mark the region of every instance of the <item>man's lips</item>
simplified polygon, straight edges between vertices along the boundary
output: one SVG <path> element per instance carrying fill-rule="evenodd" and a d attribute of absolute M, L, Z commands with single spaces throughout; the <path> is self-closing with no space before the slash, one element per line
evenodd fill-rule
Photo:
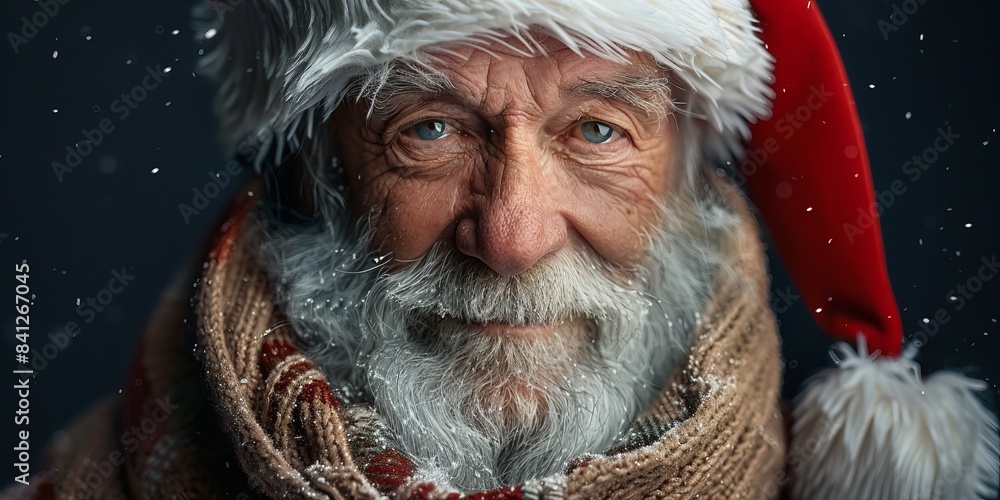
<path fill-rule="evenodd" d="M 500 321 L 478 322 L 470 322 L 450 320 L 466 327 L 472 332 L 515 339 L 520 339 L 529 341 L 546 339 L 557 335 L 567 338 L 589 338 L 596 326 L 590 321 L 582 316 L 571 319 L 565 319 L 547 323 L 515 324 Z"/>
<path fill-rule="evenodd" d="M 568 326 L 565 322 L 552 324 L 516 325 L 500 322 L 490 322 L 486 323 L 471 323 L 470 325 L 473 329 L 480 330 L 484 333 L 492 335 L 500 335 L 529 340 L 546 337 L 552 334 L 557 330 L 566 328 Z"/>
<path fill-rule="evenodd" d="M 589 336 L 596 327 L 593 322 L 582 316 L 575 317 L 544 323 L 512 323 L 501 321 L 469 321 L 449 316 L 434 316 L 426 320 L 431 332 L 445 323 L 458 326 L 472 332 L 517 339 L 530 340 L 544 339 L 557 334 L 572 336 L 581 335 Z"/>

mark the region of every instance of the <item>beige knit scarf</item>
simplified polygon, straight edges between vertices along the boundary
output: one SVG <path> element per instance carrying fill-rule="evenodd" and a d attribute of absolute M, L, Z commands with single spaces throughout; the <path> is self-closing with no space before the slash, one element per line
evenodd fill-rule
<path fill-rule="evenodd" d="M 197 287 L 196 312 L 185 320 L 185 301 L 180 294 L 164 302 L 139 348 L 125 397 L 99 406 L 54 447 L 53 469 L 34 490 L 36 498 L 252 498 L 260 494 L 277 498 L 461 498 L 461 493 L 414 476 L 414 468 L 405 455 L 384 445 L 376 416 L 369 408 L 341 404 L 324 375 L 301 351 L 297 338 L 276 307 L 268 276 L 259 262 L 256 229 L 247 222 L 248 204 L 224 224 L 222 234 L 210 251 Z M 691 354 L 658 398 L 614 449 L 576 459 L 564 473 L 497 490 L 464 494 L 477 499 L 559 498 L 776 498 L 784 482 L 785 437 L 777 404 L 781 373 L 775 318 L 768 306 L 765 272 L 756 227 L 739 201 L 742 224 L 725 252 L 738 272 L 719 281 L 712 304 L 701 314 Z M 125 441 L 124 429 L 141 429 L 150 421 L 151 430 L 136 448 Z M 185 322 L 192 336 L 188 344 L 182 334 Z M 118 450 L 123 456 L 119 463 L 108 459 Z M 105 475 L 101 463 L 114 464 Z M 164 420 L 154 420 L 172 406 Z"/>

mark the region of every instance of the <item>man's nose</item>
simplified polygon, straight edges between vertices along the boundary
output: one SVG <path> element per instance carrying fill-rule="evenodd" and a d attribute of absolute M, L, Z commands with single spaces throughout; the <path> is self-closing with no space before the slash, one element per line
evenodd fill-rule
<path fill-rule="evenodd" d="M 456 235 L 458 249 L 468 255 L 478 258 L 498 273 L 505 276 L 515 275 L 528 269 L 545 256 L 560 249 L 567 241 L 567 222 L 560 211 L 551 180 L 544 178 L 546 174 L 535 152 L 526 147 L 494 161 L 485 183 L 485 198 L 471 215 L 459 222 Z"/>

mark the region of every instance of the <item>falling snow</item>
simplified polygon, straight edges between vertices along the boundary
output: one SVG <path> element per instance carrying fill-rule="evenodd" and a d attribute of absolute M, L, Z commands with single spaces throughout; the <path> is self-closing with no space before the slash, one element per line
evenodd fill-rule
<path fill-rule="evenodd" d="M 993 207 L 988 200 L 979 201 L 974 198 L 970 201 L 963 198 L 961 192 L 957 191 L 946 192 L 942 187 L 941 198 L 935 204 L 913 208 L 916 204 L 919 194 L 907 194 L 898 205 L 886 208 L 887 213 L 883 219 L 883 227 L 891 226 L 896 223 L 894 240 L 887 240 L 887 249 L 891 246 L 894 252 L 910 252 L 925 257 L 935 265 L 952 266 L 943 270 L 952 274 L 955 270 L 967 278 L 970 266 L 974 272 L 981 256 L 985 251 L 988 255 L 995 250 L 986 246 L 975 243 L 979 232 L 989 233 L 991 227 L 988 220 L 971 211 L 984 207 L 988 210 Z M 925 192 L 932 191 L 932 184 L 943 179 L 952 179 L 944 172 L 950 172 L 953 164 L 957 176 L 961 172 L 963 166 L 959 160 L 960 155 L 946 152 L 941 153 L 941 162 L 933 165 L 931 169 L 925 171 L 928 180 L 912 181 L 907 181 L 905 177 L 899 173 L 899 165 L 913 154 L 918 154 L 929 144 L 924 142 L 928 137 L 924 137 L 925 131 L 934 129 L 947 117 L 941 118 L 942 115 L 929 106 L 923 108 L 922 103 L 917 105 L 920 116 L 917 121 L 906 124 L 905 132 L 901 126 L 899 136 L 905 136 L 905 146 L 900 146 L 900 151 L 884 149 L 877 152 L 884 154 L 883 159 L 889 165 L 880 165 L 884 176 L 876 180 L 877 188 L 884 191 L 889 182 L 898 178 L 910 183 L 906 184 L 907 188 L 913 187 L 912 192 L 916 193 L 921 190 Z M 93 148 L 95 152 L 72 178 L 74 182 L 92 182 L 87 176 L 97 175 L 99 181 L 109 186 L 115 185 L 116 180 L 115 176 L 108 176 L 117 171 L 120 177 L 122 173 L 137 171 L 143 167 L 134 168 L 130 167 L 141 163 L 124 148 L 116 149 L 127 142 L 125 134 L 127 129 L 141 129 L 148 125 L 137 119 L 125 125 L 115 122 L 118 130 L 123 132 L 115 132 L 114 140 Z M 51 109 L 51 113 L 61 115 L 49 121 L 61 126 L 65 124 L 76 130 L 83 128 L 89 130 L 94 129 L 99 120 L 109 113 L 107 108 L 112 98 L 122 91 L 127 91 L 131 83 L 126 80 L 122 79 L 124 88 L 112 87 L 108 93 L 94 93 L 81 99 L 82 104 L 59 99 L 43 100 L 36 99 L 33 103 L 34 109 L 33 113 L 47 117 L 43 109 Z M 940 281 L 933 281 L 933 276 L 911 278 L 901 271 L 906 264 L 901 264 L 896 261 L 901 270 L 894 270 L 893 280 L 899 289 L 912 287 L 917 290 L 908 297 L 912 311 L 907 313 L 909 308 L 903 307 L 904 319 L 907 324 L 907 328 L 911 328 L 919 322 L 930 324 L 933 317 L 921 317 L 942 305 L 950 308 L 954 306 L 953 302 L 958 302 L 963 299 L 958 295 L 953 295 L 947 292 L 952 284 L 949 280 L 946 287 L 940 287 Z M 110 53 L 113 69 L 120 73 L 114 77 L 127 74 L 128 71 L 136 71 L 147 64 L 168 63 L 178 52 L 167 54 L 149 51 L 124 52 L 120 51 Z M 915 28 L 918 22 L 913 25 L 902 27 L 909 30 L 897 42 L 906 42 L 912 52 L 921 47 L 926 47 L 928 60 L 939 46 L 948 46 L 947 40 L 934 39 L 932 35 L 927 44 L 921 44 L 925 40 L 925 34 L 916 32 Z M 43 48 L 40 42 L 38 49 L 32 57 L 51 68 L 55 68 L 59 71 L 69 72 L 68 66 L 82 57 L 73 47 L 65 47 L 65 40 L 57 45 L 64 51 L 63 60 L 52 63 L 43 55 L 50 50 L 51 46 Z M 181 91 L 169 95 L 174 98 L 179 98 L 178 107 L 170 110 L 162 110 L 157 103 L 164 103 L 163 107 L 172 107 L 172 101 L 164 101 L 160 98 L 151 99 L 149 107 L 138 111 L 135 116 L 143 115 L 150 116 L 156 113 L 164 113 L 158 116 L 167 116 L 168 111 L 171 117 L 177 116 L 180 111 L 188 112 L 192 108 L 189 101 L 185 101 L 181 96 Z M 986 313 L 977 312 L 971 307 L 962 314 L 961 321 L 974 320 L 980 323 L 973 324 L 962 333 L 958 331 L 957 335 L 969 335 L 965 338 L 973 338 L 979 340 L 982 345 L 987 345 L 991 342 L 996 342 L 996 330 L 992 338 L 982 339 L 973 332 L 982 331 L 982 337 L 991 337 L 989 332 L 983 331 Z M 97 44 L 80 44 L 81 40 L 92 41 L 91 28 L 86 26 L 78 29 L 77 37 L 69 37 L 71 42 L 75 43 L 79 48 L 84 48 L 84 56 L 89 57 L 100 55 L 107 58 L 110 54 L 96 54 L 109 39 L 107 35 Z M 982 131 L 990 129 L 981 122 L 974 127 L 968 123 L 965 124 L 965 130 L 961 130 L 956 124 L 956 129 L 964 134 L 968 130 L 969 138 L 963 140 L 968 141 L 966 151 L 978 151 L 980 155 L 985 155 L 989 151 L 974 149 L 974 142 L 980 142 L 982 146 L 988 146 L 991 141 L 991 135 L 987 134 L 986 138 L 982 138 Z M 185 47 L 181 59 L 173 59 L 179 71 L 184 72 L 197 65 L 202 58 L 191 56 L 191 47 Z M 905 95 L 903 87 L 907 84 L 907 77 L 913 75 L 900 72 L 902 79 L 897 83 L 893 82 L 890 86 L 882 89 L 882 94 L 899 91 L 901 95 Z M 909 245 L 912 240 L 912 236 L 925 235 L 929 237 L 927 249 L 912 249 Z M 868 78 L 872 81 L 885 81 L 888 76 L 885 71 L 879 73 L 872 71 L 866 74 L 862 70 L 858 82 Z M 987 303 L 989 298 L 986 294 L 991 294 L 995 297 L 996 287 L 1000 287 L 997 283 L 986 284 L 988 290 L 975 305 Z M 926 218 L 922 226 L 908 233 L 904 232 L 906 223 L 915 218 L 919 227 L 922 216 Z M 813 212 L 815 207 L 818 213 L 814 217 L 825 216 L 829 211 L 825 205 L 807 206 L 806 212 Z M 898 119 L 898 108 L 894 107 L 884 112 L 887 117 L 886 123 Z M 912 298 L 925 296 L 934 301 L 929 310 Z M 210 40 L 218 35 L 218 31 L 214 28 L 202 32 L 201 37 L 205 40 Z M 171 169 L 171 174 L 164 177 L 158 177 L 159 181 L 144 184 L 151 185 L 176 176 L 181 169 Z M 173 36 L 177 36 L 182 33 L 180 29 L 164 30 L 162 26 L 157 26 L 158 34 L 168 32 Z M 132 58 L 125 60 L 125 65 L 133 65 L 134 58 L 137 68 L 121 68 L 121 54 Z M 949 215 L 941 214 L 942 208 L 945 203 L 954 203 L 957 210 L 953 212 L 952 207 L 945 210 Z M 60 38 L 53 36 L 56 32 L 52 28 L 45 37 L 47 43 Z M 143 159 L 147 161 L 151 159 L 156 163 L 166 164 L 167 158 L 156 157 Z M 934 96 L 931 100 L 931 104 L 936 105 L 943 104 L 945 99 Z M 60 303 L 65 304 L 72 301 L 73 295 L 65 295 L 60 299 Z M 941 248 L 946 245 L 952 248 L 959 247 L 964 249 L 964 258 L 963 251 L 953 250 L 953 256 L 962 258 L 953 258 L 947 247 Z M 60 50 L 51 50 L 51 60 L 59 59 Z M 380 264 L 388 257 L 382 256 L 373 258 L 374 264 Z M 973 226 L 975 222 L 977 231 L 959 232 L 958 228 L 963 227 L 970 230 Z M 61 148 L 62 143 L 71 140 L 68 136 L 63 140 L 61 135 L 56 141 Z M 161 167 L 153 167 L 148 172 L 153 175 L 160 173 Z M 787 364 L 791 368 L 796 368 L 800 362 L 793 359 Z M 913 116 L 913 111 L 906 111 L 904 115 L 905 120 L 911 120 Z M 53 159 L 61 159 L 54 153 L 45 158 L 46 163 Z M 203 48 L 197 48 L 197 56 L 204 56 L 207 50 Z M 869 143 L 870 152 L 883 146 Z M 347 307 L 342 303 L 334 306 L 327 303 L 326 307 Z M 173 68 L 168 65 L 162 73 L 170 73 Z M 924 246 L 924 238 L 918 238 L 918 246 Z M 868 89 L 875 89 L 876 83 L 868 83 Z M 245 75 L 246 80 L 250 82 L 254 74 Z M 824 308 L 814 308 L 815 313 L 822 313 Z M 248 379 L 242 378 L 239 383 L 247 385 Z M 919 46 L 914 40 L 915 33 L 921 43 Z M 81 299 L 76 297 L 75 302 L 78 307 L 81 303 Z M 997 318 L 990 318 L 991 323 L 996 326 Z M 970 222 L 961 223 L 961 218 L 967 218 Z M 110 386 L 106 389 L 113 392 L 116 387 Z M 254 196 L 254 191 L 247 191 L 248 196 Z M 829 238 L 827 243 L 832 245 L 834 238 Z M 810 203 L 816 204 L 818 200 L 806 200 Z M 77 293 L 81 291 L 74 288 L 70 293 Z M 852 30 L 852 36 L 862 32 Z M 947 279 L 958 281 L 949 274 Z M 63 107 L 61 113 L 59 108 L 51 107 L 55 105 Z M 86 116 L 77 112 L 81 109 L 85 112 Z M 200 284 L 196 281 L 191 286 L 196 287 Z M 827 301 L 832 302 L 834 297 L 828 297 Z M 100 102 L 100 106 L 96 105 L 90 106 L 95 102 Z M 118 169 L 120 157 L 122 169 Z M 18 241 L 20 237 L 13 237 L 13 241 Z M 893 260 L 898 257 L 889 256 L 889 260 Z M 902 280 L 903 285 L 898 284 L 897 279 Z M 933 248 L 940 248 L 942 253 L 938 252 Z M 942 303 L 942 298 L 946 298 L 948 302 Z M 190 36 L 191 31 L 187 30 L 186 36 Z M 846 37 L 848 33 L 842 33 L 841 37 Z M 246 71 L 250 73 L 252 69 L 247 67 Z M 226 461 L 225 465 L 228 469 L 230 464 Z M 196 73 L 191 73 L 191 77 L 196 77 Z M 844 239 L 838 239 L 838 243 L 842 243 Z M 148 150 L 152 151 L 154 147 L 150 146 Z M 957 236 L 961 238 L 952 238 L 948 236 Z M 780 89 L 783 94 L 787 89 Z M 927 130 L 921 129 L 926 124 Z M 217 201 L 217 208 L 222 203 Z M 977 202 L 982 205 L 971 205 Z M 144 133 L 153 129 L 145 129 Z M 180 84 L 179 81 L 170 85 Z M 811 1 L 806 7 L 811 7 Z M 894 75 L 891 80 L 897 80 Z M 983 165 L 973 165 L 977 168 Z M 977 313 L 984 315 L 976 317 Z M 952 40 L 954 44 L 959 40 Z M 160 59 L 153 59 L 154 55 Z M 323 307 L 319 303 L 316 307 Z M 855 179 L 860 176 L 855 174 Z M 119 388 L 118 393 L 123 393 Z M 72 184 L 78 186 L 84 184 Z M 952 186 L 944 186 L 950 189 Z M 60 273 L 65 275 L 66 271 Z M 206 43 L 206 47 L 211 45 Z M 342 190 L 342 186 L 337 187 Z M 856 36 L 855 40 L 860 39 Z M 203 265 L 208 266 L 207 262 Z M 51 269 L 55 272 L 56 268 Z"/>

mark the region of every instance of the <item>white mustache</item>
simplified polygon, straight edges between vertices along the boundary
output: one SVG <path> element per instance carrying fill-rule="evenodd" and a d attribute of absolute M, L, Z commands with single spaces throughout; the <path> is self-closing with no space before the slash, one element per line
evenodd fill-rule
<path fill-rule="evenodd" d="M 582 317 L 598 321 L 618 320 L 623 314 L 644 315 L 653 304 L 642 292 L 618 283 L 641 283 L 641 278 L 628 278 L 636 273 L 608 264 L 590 251 L 561 250 L 545 257 L 525 272 L 511 276 L 499 275 L 479 260 L 461 255 L 439 243 L 424 256 L 401 270 L 379 276 L 372 293 L 384 293 L 396 307 L 417 318 L 447 318 L 467 323 L 503 323 L 513 325 L 531 325 L 550 324 Z"/>

